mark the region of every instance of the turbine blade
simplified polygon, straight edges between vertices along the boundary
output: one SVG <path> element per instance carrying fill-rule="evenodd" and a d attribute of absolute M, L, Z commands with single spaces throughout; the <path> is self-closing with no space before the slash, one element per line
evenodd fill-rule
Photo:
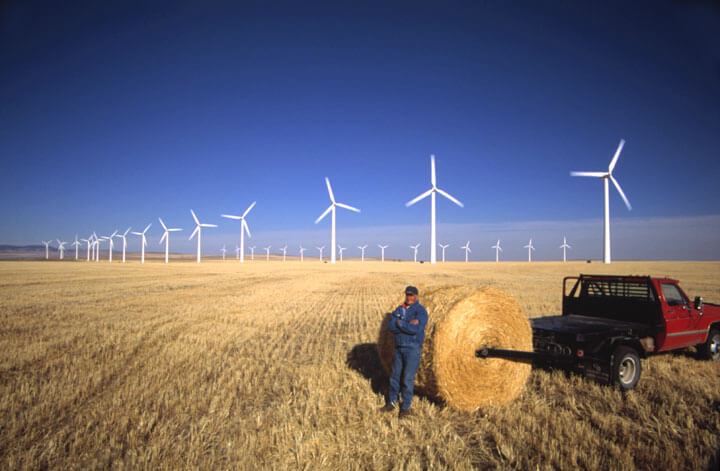
<path fill-rule="evenodd" d="M 616 179 L 611 175 L 610 178 L 619 193 L 623 200 L 628 210 L 632 210 L 632 207 L 629 201 Z"/>
<path fill-rule="evenodd" d="M 433 187 L 436 187 L 436 173 L 435 156 L 431 154 L 431 183 Z"/>
<path fill-rule="evenodd" d="M 161 218 L 158 218 L 159 221 L 163 229 L 167 231 L 167 227 L 166 226 Z"/>
<path fill-rule="evenodd" d="M 612 173 L 616 164 L 620 154 L 623 148 L 625 143 L 624 139 L 621 139 L 621 140 L 614 156 L 609 166 L 608 171 L 610 173 Z"/>
<path fill-rule="evenodd" d="M 405 204 L 407 208 L 408 207 L 414 204 L 428 196 L 432 193 L 433 189 L 432 188 L 413 199 L 409 201 Z"/>
<path fill-rule="evenodd" d="M 451 195 L 441 189 L 437 189 L 438 194 L 439 193 L 456 204 L 461 207 L 464 207 L 463 203 L 462 203 Z"/>
<path fill-rule="evenodd" d="M 128 228 L 123 235 L 123 237 L 127 236 L 127 235 L 131 229 L 131 227 L 128 227 Z"/>
<path fill-rule="evenodd" d="M 328 177 L 325 177 L 325 180 L 330 198 L 333 203 L 335 202 L 335 198 L 332 190 L 330 182 Z"/>
<path fill-rule="evenodd" d="M 217 225 L 213 224 L 204 223 L 199 225 L 202 227 L 209 227 L 214 228 L 218 227 Z"/>
<path fill-rule="evenodd" d="M 243 214 L 242 216 L 243 218 L 247 216 L 247 215 L 253 208 L 256 204 L 256 201 L 254 201 L 246 210 Z"/>
<path fill-rule="evenodd" d="M 142 232 L 143 234 L 147 232 L 147 230 L 151 227 L 151 223 L 149 224 L 148 224 L 144 230 Z"/>
<path fill-rule="evenodd" d="M 319 223 L 333 208 L 333 204 L 332 204 L 316 219 L 315 224 Z"/>
<path fill-rule="evenodd" d="M 336 203 L 337 206 L 342 208 L 346 209 L 359 213 L 361 212 L 361 210 L 357 208 L 341 203 Z"/>
<path fill-rule="evenodd" d="M 592 172 L 576 171 L 572 171 L 569 175 L 576 177 L 590 177 L 603 178 L 609 175 L 605 172 Z"/>
<path fill-rule="evenodd" d="M 200 228 L 199 224 L 195 229 L 190 236 L 188 240 L 191 240 L 200 229 Z"/>
<path fill-rule="evenodd" d="M 167 236 L 168 236 L 168 232 L 166 231 L 161 238 L 159 242 L 159 244 L 163 244 L 162 243 Z"/>
<path fill-rule="evenodd" d="M 228 219 L 241 220 L 242 218 L 242 216 L 231 215 L 223 214 L 222 213 L 221 217 L 228 218 Z"/>
<path fill-rule="evenodd" d="M 190 209 L 190 211 L 194 220 L 195 220 L 196 224 L 199 224 L 199 221 L 196 215 L 192 209 Z"/>
<path fill-rule="evenodd" d="M 246 232 L 249 238 L 251 238 L 252 237 L 247 223 L 244 218 L 241 223 L 242 225 L 242 226 Z"/>

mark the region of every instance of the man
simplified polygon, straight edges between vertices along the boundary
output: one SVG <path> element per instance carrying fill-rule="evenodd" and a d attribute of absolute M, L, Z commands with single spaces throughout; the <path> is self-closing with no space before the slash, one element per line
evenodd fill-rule
<path fill-rule="evenodd" d="M 386 405 L 380 410 L 384 412 L 392 412 L 397 405 L 399 393 L 402 399 L 399 414 L 400 419 L 409 416 L 411 404 L 413 398 L 415 377 L 421 358 L 422 347 L 428 318 L 427 310 L 418 302 L 418 289 L 413 286 L 408 286 L 405 290 L 405 302 L 392 313 L 388 328 L 394 335 L 395 345 L 392 366 L 392 371 L 389 382 L 389 392 Z"/>

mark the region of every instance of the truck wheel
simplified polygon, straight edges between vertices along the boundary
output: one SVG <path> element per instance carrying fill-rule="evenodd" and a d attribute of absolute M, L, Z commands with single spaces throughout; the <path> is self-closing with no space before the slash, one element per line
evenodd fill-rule
<path fill-rule="evenodd" d="M 709 333 L 706 342 L 698 346 L 698 351 L 702 358 L 713 361 L 717 361 L 720 360 L 720 329 L 712 328 Z"/>
<path fill-rule="evenodd" d="M 640 358 L 637 352 L 634 348 L 620 344 L 614 351 L 612 357 L 612 381 L 619 386 L 621 390 L 627 391 L 633 389 L 639 380 L 641 375 L 641 365 Z"/>

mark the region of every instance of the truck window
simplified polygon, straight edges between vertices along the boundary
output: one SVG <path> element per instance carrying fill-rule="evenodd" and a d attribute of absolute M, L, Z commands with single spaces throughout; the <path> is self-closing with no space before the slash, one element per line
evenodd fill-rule
<path fill-rule="evenodd" d="M 688 304 L 688 301 L 682 293 L 675 284 L 669 283 L 662 283 L 662 290 L 667 303 L 671 306 L 678 306 Z"/>

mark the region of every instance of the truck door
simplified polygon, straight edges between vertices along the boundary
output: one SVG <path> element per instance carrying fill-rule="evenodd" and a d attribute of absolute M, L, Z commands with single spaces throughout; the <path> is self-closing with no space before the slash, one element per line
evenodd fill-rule
<path fill-rule="evenodd" d="M 667 350 L 695 345 L 698 341 L 698 333 L 695 328 L 696 319 L 692 315 L 692 310 L 689 301 L 673 282 L 662 283 L 662 293 L 665 301 L 663 306 L 667 327 L 666 341 L 663 350 Z"/>

